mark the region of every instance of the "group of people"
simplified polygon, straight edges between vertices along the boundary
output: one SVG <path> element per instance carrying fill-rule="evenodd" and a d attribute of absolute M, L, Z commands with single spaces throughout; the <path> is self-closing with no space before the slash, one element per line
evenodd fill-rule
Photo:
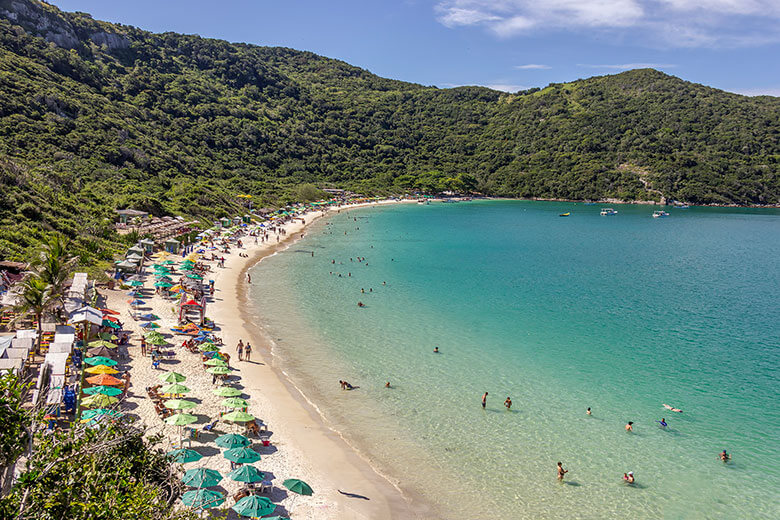
<path fill-rule="evenodd" d="M 251 361 L 252 346 L 248 341 L 245 346 L 243 342 L 240 338 L 236 349 L 239 361 Z"/>

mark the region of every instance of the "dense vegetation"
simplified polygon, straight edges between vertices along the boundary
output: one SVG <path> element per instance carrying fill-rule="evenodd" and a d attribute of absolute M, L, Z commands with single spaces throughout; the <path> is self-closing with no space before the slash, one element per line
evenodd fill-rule
<path fill-rule="evenodd" d="M 472 190 L 500 196 L 590 199 L 602 198 L 657 199 L 662 196 L 698 203 L 777 204 L 780 200 L 780 98 L 750 98 L 711 89 L 648 69 L 548 86 L 510 95 L 478 87 L 440 89 L 384 79 L 339 61 L 289 49 L 252 46 L 171 33 L 153 34 L 135 28 L 96 21 L 84 13 L 66 13 L 33 0 L 0 0 L 0 203 L 0 257 L 17 258 L 54 230 L 73 238 L 84 263 L 93 257 L 109 259 L 116 239 L 111 226 L 114 208 L 128 206 L 161 214 L 181 213 L 205 218 L 238 212 L 243 202 L 235 195 L 249 192 L 258 201 L 273 203 L 293 198 L 300 183 L 345 187 L 366 193 L 388 193 L 409 190 Z"/>

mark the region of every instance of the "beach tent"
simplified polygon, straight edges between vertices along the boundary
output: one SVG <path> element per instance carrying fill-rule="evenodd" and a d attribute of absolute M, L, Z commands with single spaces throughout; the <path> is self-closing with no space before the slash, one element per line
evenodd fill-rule
<path fill-rule="evenodd" d="M 124 271 L 129 271 L 137 269 L 137 265 L 135 263 L 124 260 L 126 261 L 121 261 L 116 263 L 115 266 L 116 269 Z"/>

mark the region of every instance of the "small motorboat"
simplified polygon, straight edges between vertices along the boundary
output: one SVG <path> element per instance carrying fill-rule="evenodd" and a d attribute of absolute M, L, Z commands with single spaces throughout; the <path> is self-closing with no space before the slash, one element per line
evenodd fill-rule
<path fill-rule="evenodd" d="M 601 210 L 600 215 L 603 216 L 613 216 L 619 213 L 615 210 L 611 208 L 605 208 Z"/>
<path fill-rule="evenodd" d="M 566 217 L 570 216 L 570 212 L 566 212 L 566 213 L 559 214 L 560 217 Z"/>
<path fill-rule="evenodd" d="M 661 210 L 657 210 L 653 212 L 652 217 L 655 218 L 661 218 L 668 217 L 669 213 L 665 211 Z"/>

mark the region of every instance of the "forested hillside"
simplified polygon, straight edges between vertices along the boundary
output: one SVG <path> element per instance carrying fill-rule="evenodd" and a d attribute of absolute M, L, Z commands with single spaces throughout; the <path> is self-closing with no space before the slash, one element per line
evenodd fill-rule
<path fill-rule="evenodd" d="M 20 257 L 47 232 L 58 231 L 78 238 L 77 244 L 87 255 L 111 255 L 113 208 L 130 206 L 160 214 L 178 213 L 209 218 L 238 211 L 237 193 L 249 193 L 269 203 L 293 197 L 294 187 L 304 182 L 350 188 L 369 194 L 414 190 L 471 189 L 490 195 L 527 197 L 657 199 L 659 195 L 697 203 L 777 204 L 780 199 L 780 98 L 749 98 L 697 85 L 648 69 L 554 85 L 510 95 L 479 87 L 440 89 L 381 78 L 343 62 L 285 48 L 267 48 L 171 33 L 154 34 L 131 27 L 96 21 L 84 13 L 65 13 L 35 0 L 0 0 L 0 257 Z"/>

